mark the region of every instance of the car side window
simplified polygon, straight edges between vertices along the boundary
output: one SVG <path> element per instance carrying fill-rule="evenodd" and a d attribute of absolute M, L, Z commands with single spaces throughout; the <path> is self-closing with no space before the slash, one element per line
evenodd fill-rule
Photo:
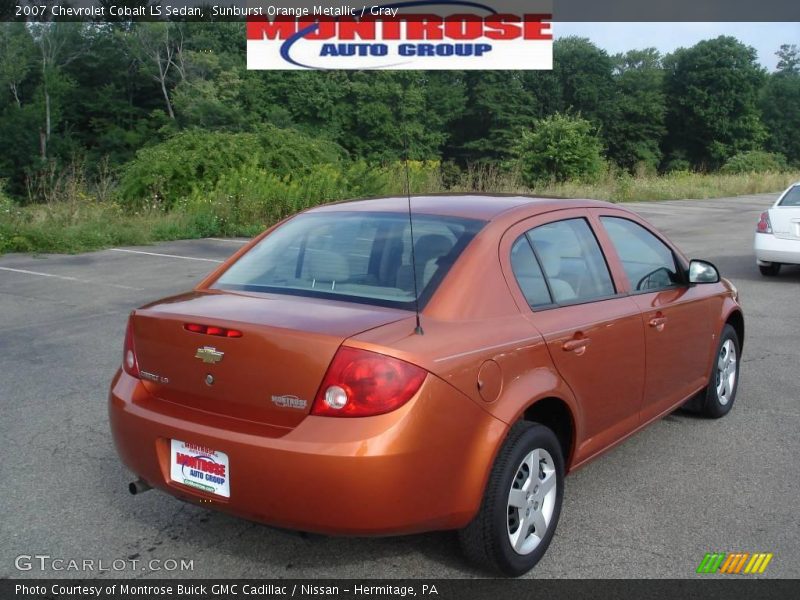
<path fill-rule="evenodd" d="M 656 236 L 640 225 L 626 218 L 604 216 L 600 218 L 616 250 L 629 281 L 634 291 L 656 291 L 682 284 L 683 280 L 672 250 Z"/>
<path fill-rule="evenodd" d="M 581 217 L 549 223 L 535 228 L 528 232 L 527 236 L 547 281 L 548 287 L 554 301 L 558 304 L 584 302 L 614 295 L 615 289 L 610 273 L 600 246 L 587 221 Z"/>
<path fill-rule="evenodd" d="M 526 235 L 522 235 L 514 243 L 511 250 L 511 266 L 516 279 L 529 305 L 533 308 L 550 305 L 553 303 L 552 299 L 539 264 L 534 254 Z"/>

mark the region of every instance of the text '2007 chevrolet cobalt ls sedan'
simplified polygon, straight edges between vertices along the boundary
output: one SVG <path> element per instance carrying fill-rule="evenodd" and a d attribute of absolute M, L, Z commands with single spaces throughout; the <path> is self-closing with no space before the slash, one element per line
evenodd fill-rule
<path fill-rule="evenodd" d="M 736 393 L 745 322 L 735 289 L 706 261 L 688 261 L 678 249 L 633 212 L 604 202 L 496 196 L 428 196 L 413 198 L 413 220 L 405 198 L 386 198 L 321 206 L 292 217 L 251 242 L 191 291 L 135 309 L 128 322 L 122 366 L 111 384 L 109 408 L 113 437 L 122 460 L 137 476 L 131 492 L 155 487 L 181 498 L 264 523 L 322 533 L 364 535 L 458 529 L 466 556 L 486 569 L 514 576 L 530 570 L 547 550 L 560 515 L 564 476 L 651 422 L 688 402 L 710 418 L 730 411 Z"/>

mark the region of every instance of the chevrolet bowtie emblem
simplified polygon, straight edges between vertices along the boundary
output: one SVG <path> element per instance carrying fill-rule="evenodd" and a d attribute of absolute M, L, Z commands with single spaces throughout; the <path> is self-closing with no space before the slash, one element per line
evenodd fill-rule
<path fill-rule="evenodd" d="M 215 347 L 205 346 L 204 347 L 198 348 L 195 357 L 203 361 L 203 363 L 210 364 L 215 364 L 220 362 L 224 356 L 224 352 L 218 351 Z"/>

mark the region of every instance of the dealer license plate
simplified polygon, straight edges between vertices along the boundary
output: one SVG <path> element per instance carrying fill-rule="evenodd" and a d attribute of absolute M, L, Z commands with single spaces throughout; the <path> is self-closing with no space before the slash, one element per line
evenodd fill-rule
<path fill-rule="evenodd" d="M 196 488 L 205 492 L 224 497 L 230 497 L 230 488 L 229 459 L 227 454 L 197 444 L 171 439 L 170 478 L 175 482 Z"/>

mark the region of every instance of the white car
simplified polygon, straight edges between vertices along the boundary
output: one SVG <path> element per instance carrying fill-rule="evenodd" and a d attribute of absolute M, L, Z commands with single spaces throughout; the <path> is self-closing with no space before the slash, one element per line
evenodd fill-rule
<path fill-rule="evenodd" d="M 758 266 L 761 273 L 766 276 L 774 276 L 778 274 L 783 264 L 800 264 L 800 181 L 788 188 L 768 211 L 761 213 L 756 229 L 754 248 Z"/>

